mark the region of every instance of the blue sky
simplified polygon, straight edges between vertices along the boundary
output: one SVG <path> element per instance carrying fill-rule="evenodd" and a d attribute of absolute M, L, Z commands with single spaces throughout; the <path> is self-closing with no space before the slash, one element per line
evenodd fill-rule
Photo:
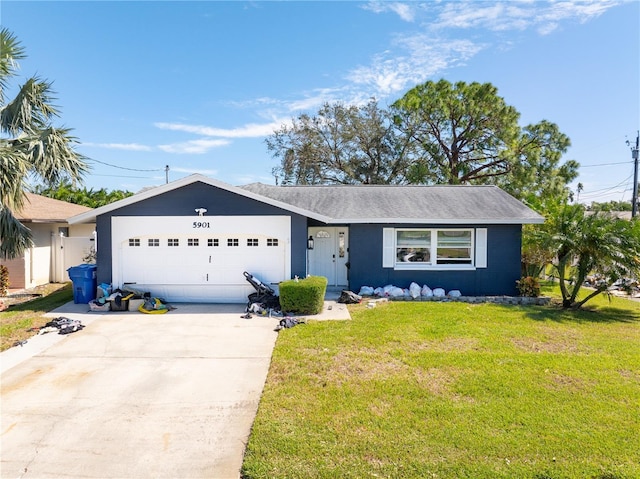
<path fill-rule="evenodd" d="M 257 181 L 273 184 L 271 169 L 279 163 L 268 153 L 264 140 L 272 131 L 301 113 L 316 113 L 323 102 L 362 102 L 373 96 L 385 107 L 416 85 L 431 80 L 492 82 L 506 101 L 521 113 L 521 125 L 548 119 L 570 137 L 573 145 L 564 158 L 580 161 L 581 201 L 631 200 L 633 165 L 627 140 L 634 142 L 640 122 L 640 1 L 541 1 L 312 2 L 214 2 L 128 2 L 42 2 L 2 0 L 0 23 L 15 33 L 29 54 L 21 63 L 21 79 L 35 74 L 53 81 L 62 115 L 57 125 L 71 127 L 81 143 L 77 150 L 91 158 L 92 171 L 85 179 L 86 187 L 135 190 L 164 183 L 167 164 L 171 181 L 196 172 L 236 185 Z"/>

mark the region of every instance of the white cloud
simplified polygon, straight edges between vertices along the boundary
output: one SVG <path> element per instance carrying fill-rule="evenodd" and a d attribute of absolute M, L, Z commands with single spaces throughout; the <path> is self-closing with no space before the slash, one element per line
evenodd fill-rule
<path fill-rule="evenodd" d="M 620 2 L 619 0 L 563 0 L 542 2 L 532 0 L 484 2 L 465 0 L 464 1 L 413 3 L 409 5 L 395 2 L 370 2 L 362 7 L 376 13 L 395 12 L 406 19 L 422 21 L 420 31 L 395 37 L 388 50 L 373 56 L 369 65 L 361 65 L 351 70 L 346 77 L 352 84 L 351 90 L 359 89 L 368 91 L 368 96 L 385 97 L 409 88 L 439 74 L 447 69 L 463 64 L 482 50 L 491 47 L 492 40 L 485 36 L 484 44 L 478 43 L 469 36 L 462 38 L 460 30 L 478 29 L 498 32 L 517 30 L 535 29 L 539 34 L 546 35 L 559 28 L 562 22 L 573 21 L 585 22 L 600 15 Z"/>
<path fill-rule="evenodd" d="M 300 99 L 286 103 L 288 111 L 292 112 L 301 111 L 307 111 L 311 109 L 316 109 L 325 103 L 329 102 L 339 101 L 344 98 L 345 94 L 349 94 L 349 90 L 346 86 L 342 88 L 319 88 L 312 91 Z"/>
<path fill-rule="evenodd" d="M 208 176 L 215 176 L 219 174 L 218 170 L 206 169 L 191 168 L 175 167 L 171 167 L 169 171 L 174 172 L 192 174 L 197 173 Z"/>
<path fill-rule="evenodd" d="M 158 146 L 159 149 L 167 153 L 190 154 L 203 154 L 214 148 L 228 145 L 230 142 L 226 140 L 197 139 L 181 143 L 167 144 Z"/>
<path fill-rule="evenodd" d="M 547 35 L 552 33 L 559 28 L 559 24 L 556 22 L 548 22 L 539 26 L 537 30 L 539 34 L 543 35 Z"/>
<path fill-rule="evenodd" d="M 225 129 L 199 125 L 192 125 L 180 123 L 176 123 L 158 122 L 153 125 L 158 128 L 166 130 L 179 131 L 191 133 L 204 136 L 228 138 L 253 138 L 266 136 L 272 133 L 274 129 L 279 128 L 281 122 L 277 121 L 263 124 L 248 124 L 242 127 L 231 129 Z"/>
<path fill-rule="evenodd" d="M 398 15 L 403 21 L 412 22 L 415 20 L 415 9 L 413 5 L 407 3 L 395 2 L 389 2 L 373 1 L 362 6 L 363 9 L 371 11 L 375 13 L 381 13 L 392 12 Z"/>
<path fill-rule="evenodd" d="M 477 2 L 472 3 L 466 2 L 452 2 L 446 4 L 439 16 L 436 26 L 450 28 L 469 28 L 483 26 L 493 25 L 500 19 L 505 17 L 504 12 L 505 4 L 488 5 L 483 3 L 481 4 Z"/>
<path fill-rule="evenodd" d="M 94 147 L 99 148 L 120 150 L 131 151 L 151 151 L 154 149 L 152 147 L 145 145 L 133 143 L 123 144 L 125 143 L 97 143 L 83 142 L 82 146 Z"/>
<path fill-rule="evenodd" d="M 536 13 L 533 21 L 537 27 L 539 33 L 544 35 L 554 31 L 558 26 L 559 22 L 569 20 L 576 20 L 583 23 L 602 14 L 619 3 L 618 1 L 610 0 L 601 0 L 597 1 L 586 1 L 582 2 L 566 1 L 553 2 L 549 7 Z"/>
<path fill-rule="evenodd" d="M 253 108 L 256 106 L 278 105 L 282 101 L 274 98 L 266 97 L 261 97 L 250 100 L 238 101 L 229 101 L 228 104 L 235 107 L 240 108 Z"/>
<path fill-rule="evenodd" d="M 425 81 L 429 78 L 452 66 L 460 64 L 477 54 L 484 46 L 472 42 L 468 40 L 446 40 L 430 37 L 426 34 L 398 37 L 395 43 L 404 50 L 405 54 L 401 55 L 386 52 L 375 57 L 369 66 L 362 66 L 355 69 L 347 76 L 355 84 L 372 86 L 375 90 L 374 96 L 386 96 L 403 90 Z"/>
<path fill-rule="evenodd" d="M 540 34 L 547 34 L 558 28 L 559 22 L 574 20 L 581 22 L 585 22 L 600 15 L 621 2 L 617 0 L 567 0 L 565 1 L 535 2 L 526 1 L 498 2 L 492 4 L 473 1 L 447 2 L 443 8 L 438 9 L 438 19 L 431 25 L 440 29 L 451 28 L 467 29 L 474 28 L 480 28 L 492 31 L 523 30 L 534 27 Z"/>
<path fill-rule="evenodd" d="M 403 20 L 409 22 L 413 22 L 415 18 L 415 14 L 413 9 L 410 5 L 402 3 L 389 3 L 389 8 L 399 16 Z"/>

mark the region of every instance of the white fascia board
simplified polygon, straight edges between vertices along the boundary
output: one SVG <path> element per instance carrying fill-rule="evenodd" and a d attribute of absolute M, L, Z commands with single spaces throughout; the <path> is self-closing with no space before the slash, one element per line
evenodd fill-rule
<path fill-rule="evenodd" d="M 495 224 L 543 224 L 545 220 L 542 216 L 538 218 L 534 218 L 520 219 L 516 218 L 512 219 L 480 219 L 476 218 L 462 219 L 406 218 L 343 218 L 330 220 L 328 224 L 439 224 L 462 225 L 478 224 L 482 225 Z"/>
<path fill-rule="evenodd" d="M 205 176 L 200 174 L 194 174 L 189 176 L 164 185 L 149 189 L 142 192 L 96 209 L 74 216 L 68 219 L 69 224 L 92 222 L 96 221 L 97 216 L 113 211 L 162 194 L 197 182 L 201 182 L 233 193 L 242 196 L 273 206 L 327 223 L 331 220 L 329 217 L 262 196 Z"/>

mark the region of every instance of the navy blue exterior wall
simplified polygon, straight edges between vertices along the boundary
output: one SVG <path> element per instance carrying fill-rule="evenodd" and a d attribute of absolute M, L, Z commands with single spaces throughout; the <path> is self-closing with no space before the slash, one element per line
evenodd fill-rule
<path fill-rule="evenodd" d="M 442 271 L 396 270 L 382 267 L 383 227 L 406 227 L 415 228 L 417 225 L 403 225 L 355 224 L 350 226 L 350 240 L 349 257 L 351 266 L 349 272 L 349 288 L 357 293 L 362 286 L 380 287 L 390 284 L 406 289 L 413 281 L 421 285 L 426 284 L 432 289 L 439 287 L 449 291 L 457 288 L 464 295 L 517 295 L 516 282 L 520 277 L 521 245 L 521 225 L 481 225 L 487 228 L 487 268 L 480 268 L 470 271 Z M 451 228 L 451 225 L 424 225 L 429 228 Z M 462 228 L 472 228 L 478 225 L 455 225 Z"/>
<path fill-rule="evenodd" d="M 98 283 L 112 283 L 112 273 L 111 216 L 195 216 L 195 208 L 207 208 L 207 216 L 225 215 L 229 216 L 268 215 L 291 216 L 291 275 L 306 276 L 306 254 L 307 218 L 283 209 L 229 192 L 201 182 L 197 182 L 113 211 L 107 214 L 98 216 L 96 220 L 96 229 L 98 237 L 97 276 Z"/>

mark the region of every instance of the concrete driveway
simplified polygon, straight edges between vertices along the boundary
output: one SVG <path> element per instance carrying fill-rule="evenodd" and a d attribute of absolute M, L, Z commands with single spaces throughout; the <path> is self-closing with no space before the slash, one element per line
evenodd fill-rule
<path fill-rule="evenodd" d="M 49 315 L 81 319 L 86 326 L 83 330 L 66 336 L 53 333 L 33 338 L 23 348 L 15 347 L 2 354 L 1 403 L 1 477 L 9 478 L 238 478 L 245 446 L 266 378 L 276 337 L 277 318 L 255 317 L 243 320 L 243 305 L 200 305 L 178 304 L 178 309 L 163 315 L 146 315 L 132 312 L 86 313 L 86 305 L 69 304 Z"/>
<path fill-rule="evenodd" d="M 66 336 L 53 333 L 33 337 L 22 347 L 11 348 L 0 355 L 1 381 L 1 450 L 0 478 L 107 478 L 238 479 L 246 442 L 258 408 L 277 335 L 274 330 L 280 319 L 256 316 L 244 320 L 244 305 L 196 304 L 177 304 L 177 309 L 166 314 L 148 315 L 135 312 L 88 313 L 86 304 L 70 303 L 48 314 L 52 318 L 60 316 L 81 320 L 86 327 L 80 331 Z M 336 302 L 339 293 L 328 293 L 322 314 L 306 317 L 311 320 L 351 319 L 347 307 Z"/>

